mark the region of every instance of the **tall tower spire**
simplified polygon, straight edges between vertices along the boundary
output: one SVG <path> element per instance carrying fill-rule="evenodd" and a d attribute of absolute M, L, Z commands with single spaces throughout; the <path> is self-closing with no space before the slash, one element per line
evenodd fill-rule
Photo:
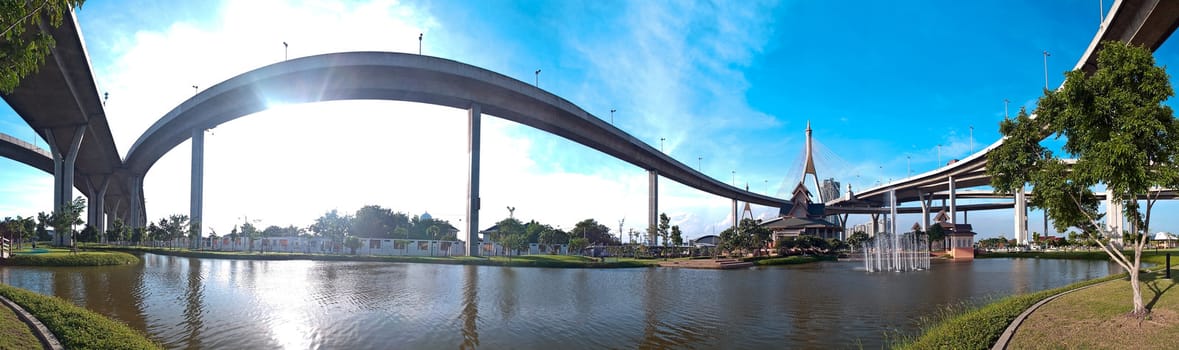
<path fill-rule="evenodd" d="M 805 182 L 806 175 L 815 175 L 817 183 L 817 173 L 815 169 L 813 158 L 812 135 L 812 131 L 809 119 L 805 132 L 806 137 L 805 152 L 805 163 L 804 172 L 802 177 L 802 181 Z"/>

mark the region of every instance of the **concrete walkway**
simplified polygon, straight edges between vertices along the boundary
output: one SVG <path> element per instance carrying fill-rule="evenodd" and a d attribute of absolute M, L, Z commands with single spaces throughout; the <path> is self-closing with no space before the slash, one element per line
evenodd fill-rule
<path fill-rule="evenodd" d="M 991 350 L 1004 350 L 1008 349 L 1008 345 L 1020 325 L 1037 309 L 1041 306 L 1061 296 L 1074 292 L 1116 281 L 1120 281 L 1120 279 L 1116 279 L 1086 286 L 1062 292 L 1051 296 L 1039 301 L 1031 306 L 1014 319 L 1010 325 L 1005 330 L 1001 336 L 991 348 Z"/>
<path fill-rule="evenodd" d="M 37 319 L 21 307 L 7 298 L 0 296 L 0 303 L 2 303 L 14 311 L 18 317 L 28 325 L 33 333 L 41 342 L 45 349 L 60 350 L 65 349 L 52 332 L 51 332 Z"/>

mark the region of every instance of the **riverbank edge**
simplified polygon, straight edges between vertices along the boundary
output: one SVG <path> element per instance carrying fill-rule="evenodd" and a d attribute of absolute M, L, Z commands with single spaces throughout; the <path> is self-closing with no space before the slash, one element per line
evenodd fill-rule
<path fill-rule="evenodd" d="M 178 250 L 142 247 L 94 247 L 95 250 L 147 253 L 172 256 L 198 258 L 222 259 L 261 260 L 300 260 L 410 263 L 515 267 L 566 268 L 649 268 L 657 266 L 659 260 L 641 261 L 637 260 L 604 262 L 591 261 L 535 260 L 535 256 L 517 256 L 509 260 L 505 257 L 497 257 L 495 261 L 490 257 L 431 257 L 397 256 L 347 255 L 330 255 L 287 253 L 269 253 L 265 254 L 251 253 Z"/>
<path fill-rule="evenodd" d="M 753 263 L 757 266 L 768 266 L 791 265 L 806 264 L 824 261 L 839 261 L 838 256 L 830 255 L 819 255 L 817 256 L 793 256 L 781 257 L 767 258 L 755 260 L 745 260 Z"/>
<path fill-rule="evenodd" d="M 80 252 L 76 254 L 66 253 L 55 253 L 31 255 L 14 255 L 8 259 L 0 260 L 0 266 L 28 266 L 51 267 L 71 267 L 104 266 L 131 265 L 138 264 L 141 260 L 133 254 L 116 251 L 107 251 L 105 252 Z"/>
<path fill-rule="evenodd" d="M 33 334 L 41 343 L 44 348 L 55 350 L 60 350 L 64 348 L 55 336 L 39 320 L 30 314 L 23 308 L 3 295 L 0 295 L 0 302 L 13 311 L 18 317 L 22 321 L 29 327 Z"/>
<path fill-rule="evenodd" d="M 971 309 L 926 327 L 923 333 L 916 338 L 893 345 L 892 349 L 920 349 L 935 348 L 974 349 L 989 349 L 996 345 L 1001 337 L 1020 315 L 1045 299 L 1098 284 L 1116 280 L 1128 280 L 1128 274 L 1124 272 L 1119 274 L 1078 282 L 1058 288 L 1031 293 L 1020 294 L 1000 299 L 994 302 Z M 1142 273 L 1166 268 L 1161 260 L 1166 252 L 1143 254 L 1143 261 L 1158 264 L 1156 267 L 1149 269 L 1143 268 Z M 1041 259 L 1061 259 L 1094 260 L 1087 251 L 1084 257 L 1065 258 L 1063 254 L 1052 254 L 1068 252 L 1040 252 L 1046 257 L 1037 257 Z M 1013 256 L 1019 258 L 1033 258 L 1030 256 Z"/>
<path fill-rule="evenodd" d="M 144 334 L 119 321 L 109 318 L 60 298 L 39 294 L 35 292 L 0 283 L 0 295 L 18 305 L 40 322 L 58 339 L 62 348 L 75 349 L 163 349 L 160 345 L 151 340 Z"/>

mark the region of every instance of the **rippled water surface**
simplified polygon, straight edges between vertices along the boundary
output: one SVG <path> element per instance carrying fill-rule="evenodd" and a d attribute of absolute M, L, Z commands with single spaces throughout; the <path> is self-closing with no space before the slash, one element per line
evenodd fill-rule
<path fill-rule="evenodd" d="M 656 268 L 646 269 L 561 269 L 355 262 L 226 260 L 185 258 L 145 254 L 143 264 L 135 266 L 76 268 L 0 267 L 0 282 L 63 298 L 123 321 L 174 349 L 249 349 L 274 348 L 380 349 L 485 348 L 491 349 L 620 348 L 782 348 L 879 348 L 891 331 L 912 331 L 914 319 L 948 303 L 984 301 L 999 296 L 1046 289 L 1117 272 L 1108 262 L 1016 259 L 983 259 L 965 263 L 935 263 L 930 271 L 903 273 L 866 273 L 861 262 L 829 262 L 799 266 L 727 271 Z"/>

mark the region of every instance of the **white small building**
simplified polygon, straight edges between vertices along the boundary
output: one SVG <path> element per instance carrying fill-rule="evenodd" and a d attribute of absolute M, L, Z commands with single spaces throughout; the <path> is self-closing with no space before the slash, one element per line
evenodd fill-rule
<path fill-rule="evenodd" d="M 1174 248 L 1179 247 L 1179 236 L 1168 232 L 1158 232 L 1152 237 L 1152 241 L 1155 247 L 1160 248 Z"/>

